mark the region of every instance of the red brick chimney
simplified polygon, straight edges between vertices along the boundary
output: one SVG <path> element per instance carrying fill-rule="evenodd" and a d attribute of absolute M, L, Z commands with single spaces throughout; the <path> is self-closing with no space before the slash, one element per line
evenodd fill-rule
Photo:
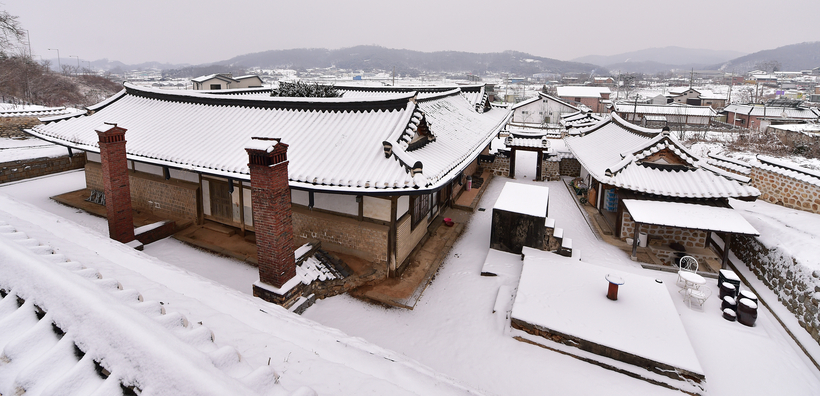
<path fill-rule="evenodd" d="M 102 172 L 109 232 L 111 238 L 123 243 L 131 242 L 135 240 L 128 171 L 125 146 L 126 142 L 124 136 L 126 129 L 119 127 L 114 123 L 106 123 L 96 129 L 99 139 Z"/>
<path fill-rule="evenodd" d="M 288 282 L 296 277 L 291 206 L 291 196 L 288 180 L 287 144 L 281 143 L 279 139 L 255 138 L 246 147 L 249 159 L 252 195 L 253 222 L 255 230 L 260 279 L 261 283 L 272 286 L 276 289 L 254 287 L 254 294 L 267 300 L 279 303 L 285 302 L 298 288 L 294 282 Z M 275 295 L 265 295 L 272 291 Z M 283 286 L 288 286 L 283 291 Z"/>

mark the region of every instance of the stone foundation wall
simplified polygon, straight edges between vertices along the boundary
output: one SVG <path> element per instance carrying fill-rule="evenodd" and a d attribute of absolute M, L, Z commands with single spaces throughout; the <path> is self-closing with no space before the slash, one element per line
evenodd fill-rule
<path fill-rule="evenodd" d="M 187 182 L 175 179 L 165 180 L 161 177 L 141 172 L 129 171 L 129 178 L 132 208 L 143 212 L 150 213 L 162 217 L 197 221 L 199 208 L 198 198 L 199 194 L 199 186 L 195 183 Z M 89 162 L 85 167 L 87 189 L 103 191 L 101 167 L 99 163 Z"/>
<path fill-rule="evenodd" d="M 67 155 L 58 157 L 45 157 L 30 159 L 12 161 L 0 163 L 0 184 L 20 180 L 71 170 L 83 168 L 86 163 L 86 157 L 84 152 L 80 152 L 71 157 Z"/>
<path fill-rule="evenodd" d="M 27 129 L 37 125 L 41 124 L 37 117 L 0 117 L 0 138 L 9 138 L 30 136 L 23 132 L 23 129 Z"/>
<path fill-rule="evenodd" d="M 820 289 L 820 270 L 813 271 L 805 266 L 798 262 L 785 251 L 777 247 L 770 249 L 765 246 L 754 237 L 735 235 L 731 249 L 739 259 L 745 262 L 756 276 L 777 295 L 779 301 L 796 316 L 800 325 L 820 344 Z"/>
<path fill-rule="evenodd" d="M 788 208 L 797 209 L 820 214 L 820 186 L 761 168 L 756 167 L 752 167 L 751 177 L 753 186 L 760 190 L 761 194 L 760 199 L 772 203 L 784 206 Z"/>
<path fill-rule="evenodd" d="M 480 164 L 483 169 L 488 169 L 492 172 L 494 176 L 500 176 L 509 177 L 510 165 L 510 159 L 506 157 L 496 156 L 493 162 L 483 162 Z"/>
<path fill-rule="evenodd" d="M 544 160 L 541 165 L 541 169 L 542 181 L 547 180 L 552 181 L 560 179 L 560 163 L 555 161 L 548 161 Z"/>
<path fill-rule="evenodd" d="M 658 236 L 663 238 L 662 243 L 667 244 L 674 242 L 679 243 L 686 247 L 697 248 L 705 248 L 707 234 L 705 231 L 672 227 L 668 227 L 655 225 L 647 225 L 645 224 L 641 226 L 641 231 L 653 236 Z M 635 225 L 629 213 L 624 210 L 623 214 L 620 237 L 623 240 L 634 237 Z"/>
<path fill-rule="evenodd" d="M 308 209 L 305 207 L 294 205 L 292 209 L 294 237 L 320 240 L 325 250 L 354 254 L 366 260 L 382 264 L 387 264 L 388 239 L 389 227 L 385 225 L 377 224 Z"/>
<path fill-rule="evenodd" d="M 559 171 L 560 175 L 565 176 L 578 177 L 580 176 L 581 168 L 580 162 L 574 158 L 562 158 L 559 165 Z"/>

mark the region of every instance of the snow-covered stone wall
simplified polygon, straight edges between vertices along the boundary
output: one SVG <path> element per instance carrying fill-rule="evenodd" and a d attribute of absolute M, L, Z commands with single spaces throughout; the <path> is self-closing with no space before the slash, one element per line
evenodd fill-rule
<path fill-rule="evenodd" d="M 797 317 L 799 324 L 820 344 L 820 270 L 812 270 L 802 264 L 780 247 L 767 247 L 756 238 L 747 236 L 736 236 L 732 246 L 732 250 L 738 258 L 746 263 L 757 277 L 773 291 L 784 306 L 788 308 Z"/>
<path fill-rule="evenodd" d="M 482 162 L 481 167 L 485 169 L 489 169 L 493 174 L 495 176 L 500 176 L 509 177 L 510 160 L 508 157 L 504 157 L 500 155 L 496 155 L 493 162 Z"/>
<path fill-rule="evenodd" d="M 0 138 L 22 137 L 27 136 L 23 131 L 23 129 L 27 129 L 37 125 L 41 124 L 37 117 L 0 117 Z"/>
<path fill-rule="evenodd" d="M 581 172 L 581 167 L 580 163 L 577 159 L 573 158 L 562 158 L 559 164 L 559 169 L 560 175 L 565 176 L 579 177 Z"/>
<path fill-rule="evenodd" d="M 804 180 L 800 180 L 790 176 L 773 171 L 774 167 L 770 167 L 766 168 L 758 166 L 753 166 L 751 173 L 752 184 L 762 192 L 759 198 L 765 201 L 790 208 L 797 209 L 820 214 L 820 186 Z"/>
<path fill-rule="evenodd" d="M 542 181 L 547 180 L 552 181 L 560 179 L 560 163 L 557 161 L 542 160 L 541 169 Z"/>
<path fill-rule="evenodd" d="M 26 179 L 59 172 L 82 168 L 86 162 L 85 152 L 75 154 L 72 158 L 67 155 L 58 157 L 46 157 L 11 161 L 0 163 L 0 184 L 8 182 Z"/>

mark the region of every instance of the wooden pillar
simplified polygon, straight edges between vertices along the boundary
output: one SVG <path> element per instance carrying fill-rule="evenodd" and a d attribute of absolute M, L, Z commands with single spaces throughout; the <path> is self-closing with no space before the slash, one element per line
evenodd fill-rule
<path fill-rule="evenodd" d="M 239 182 L 239 198 L 240 204 L 239 202 L 240 222 L 241 227 L 240 233 L 243 238 L 246 234 L 246 229 L 244 211 L 244 195 L 243 190 L 244 190 L 241 179 Z"/>
<path fill-rule="evenodd" d="M 638 260 L 637 259 L 637 250 L 639 243 L 640 223 L 636 222 L 634 222 L 635 226 L 635 230 L 634 233 L 632 250 L 631 259 L 634 261 Z"/>
<path fill-rule="evenodd" d="M 733 234 L 726 232 L 724 239 L 724 247 L 722 257 L 721 269 L 728 269 L 728 257 L 731 246 L 732 238 Z"/>
<path fill-rule="evenodd" d="M 509 177 L 514 179 L 515 175 L 515 168 L 516 150 L 514 146 L 511 150 L 511 154 L 509 172 Z"/>
<path fill-rule="evenodd" d="M 536 180 L 538 181 L 542 181 L 542 168 L 543 154 L 542 150 L 538 150 L 537 153 L 537 162 L 536 167 L 537 165 L 536 174 Z"/>
<path fill-rule="evenodd" d="M 399 263 L 397 263 L 397 204 L 398 196 L 390 196 L 391 203 L 390 226 L 388 237 L 388 254 L 387 258 L 388 274 L 389 278 L 395 276 Z"/>

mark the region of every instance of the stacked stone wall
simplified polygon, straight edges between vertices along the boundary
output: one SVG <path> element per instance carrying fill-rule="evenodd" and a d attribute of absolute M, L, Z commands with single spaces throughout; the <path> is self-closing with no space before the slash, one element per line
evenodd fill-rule
<path fill-rule="evenodd" d="M 293 205 L 293 221 L 294 237 L 320 240 L 324 249 L 331 251 L 353 254 L 370 261 L 383 264 L 387 263 L 388 240 L 389 226 L 377 224 L 337 215 L 310 210 L 305 207 Z"/>
<path fill-rule="evenodd" d="M 739 259 L 746 263 L 755 275 L 777 295 L 779 301 L 796 316 L 800 325 L 820 344 L 820 270 L 813 271 L 800 263 L 779 247 L 769 249 L 755 237 L 736 235 L 731 249 Z"/>
<path fill-rule="evenodd" d="M 489 169 L 493 174 L 495 176 L 500 176 L 509 177 L 510 165 L 510 159 L 506 157 L 496 156 L 493 162 L 481 162 L 481 167 L 485 169 Z"/>
<path fill-rule="evenodd" d="M 0 163 L 0 184 L 20 180 L 71 170 L 83 168 L 86 162 L 86 157 L 84 152 L 75 154 L 72 158 L 67 155 L 58 157 L 45 157 L 30 159 L 12 161 Z"/>
<path fill-rule="evenodd" d="M 762 192 L 759 199 L 789 208 L 802 210 L 820 214 L 820 186 L 771 171 L 757 167 L 753 167 L 751 175 L 752 185 Z"/>
<path fill-rule="evenodd" d="M 560 175 L 565 176 L 578 177 L 580 176 L 581 168 L 580 162 L 574 158 L 562 158 L 559 164 L 559 171 Z"/>
<path fill-rule="evenodd" d="M 551 161 L 543 160 L 541 165 L 541 169 L 542 181 L 547 180 L 552 181 L 560 179 L 560 163 L 556 161 Z"/>
<path fill-rule="evenodd" d="M 706 247 L 706 240 L 707 234 L 705 231 L 690 229 L 642 224 L 640 231 L 650 235 L 663 238 L 661 243 L 666 244 L 676 242 L 681 244 L 686 247 L 697 248 L 702 248 Z M 622 240 L 634 237 L 635 225 L 629 213 L 624 210 L 622 220 L 621 232 L 620 236 Z"/>
<path fill-rule="evenodd" d="M 150 213 L 162 217 L 195 221 L 198 219 L 198 211 L 199 207 L 198 200 L 199 188 L 198 184 L 174 179 L 166 180 L 158 176 L 141 172 L 129 171 L 129 179 L 131 194 L 131 203 L 133 208 L 142 212 Z M 87 189 L 103 191 L 102 177 L 100 163 L 88 162 L 85 167 Z"/>
<path fill-rule="evenodd" d="M 37 117 L 0 117 L 0 138 L 5 138 L 24 137 L 29 136 L 22 129 L 28 129 L 34 126 L 41 124 Z"/>

